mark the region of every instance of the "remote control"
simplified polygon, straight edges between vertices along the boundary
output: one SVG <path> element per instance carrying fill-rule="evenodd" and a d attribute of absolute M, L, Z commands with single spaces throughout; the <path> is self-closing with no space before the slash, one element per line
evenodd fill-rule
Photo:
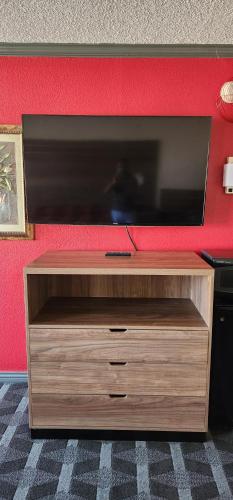
<path fill-rule="evenodd" d="M 131 255 L 131 253 L 129 252 L 125 252 L 109 251 L 111 252 L 107 252 L 106 251 L 105 256 L 110 257 L 130 257 Z"/>

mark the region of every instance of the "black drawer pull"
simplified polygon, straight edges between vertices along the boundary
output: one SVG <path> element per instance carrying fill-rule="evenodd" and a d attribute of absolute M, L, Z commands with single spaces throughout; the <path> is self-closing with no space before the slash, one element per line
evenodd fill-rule
<path fill-rule="evenodd" d="M 113 333 L 115 332 L 116 333 L 123 333 L 127 332 L 127 329 L 115 328 L 110 328 L 109 331 Z"/>
<path fill-rule="evenodd" d="M 127 362 L 115 361 L 113 362 L 109 362 L 110 365 L 115 366 L 123 366 L 127 365 Z"/>
<path fill-rule="evenodd" d="M 112 398 L 126 398 L 127 396 L 127 394 L 109 394 L 109 397 Z"/>

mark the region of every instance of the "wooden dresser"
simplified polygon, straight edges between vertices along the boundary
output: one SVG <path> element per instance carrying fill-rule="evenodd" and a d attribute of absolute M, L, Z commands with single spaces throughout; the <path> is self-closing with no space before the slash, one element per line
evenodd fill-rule
<path fill-rule="evenodd" d="M 103 252 L 56 251 L 44 254 L 25 268 L 25 294 L 27 325 L 27 344 L 29 379 L 30 425 L 31 429 L 107 429 L 154 430 L 206 432 L 208 423 L 208 402 L 214 270 L 195 253 L 187 252 L 138 252 L 130 257 L 105 257 Z"/>

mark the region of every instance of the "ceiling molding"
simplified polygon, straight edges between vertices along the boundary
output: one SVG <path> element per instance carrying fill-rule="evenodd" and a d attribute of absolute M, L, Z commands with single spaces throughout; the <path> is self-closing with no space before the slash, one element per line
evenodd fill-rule
<path fill-rule="evenodd" d="M 167 44 L 163 45 L 135 44 L 89 44 L 55 43 L 6 43 L 0 42 L 0 56 L 40 56 L 63 57 L 121 57 L 125 58 L 130 57 L 134 58 L 143 57 L 170 58 L 174 57 L 181 58 L 233 58 L 233 44 L 224 44 L 220 45 L 210 44 L 177 44 L 171 45 Z"/>

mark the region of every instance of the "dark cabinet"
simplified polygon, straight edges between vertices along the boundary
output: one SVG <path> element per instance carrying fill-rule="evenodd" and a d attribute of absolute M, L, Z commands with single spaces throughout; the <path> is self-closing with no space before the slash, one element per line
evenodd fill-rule
<path fill-rule="evenodd" d="M 213 323 L 212 354 L 210 385 L 209 423 L 211 425 L 219 423 L 223 423 L 233 425 L 233 302 L 232 305 L 221 305 L 215 304 L 214 308 Z"/>

